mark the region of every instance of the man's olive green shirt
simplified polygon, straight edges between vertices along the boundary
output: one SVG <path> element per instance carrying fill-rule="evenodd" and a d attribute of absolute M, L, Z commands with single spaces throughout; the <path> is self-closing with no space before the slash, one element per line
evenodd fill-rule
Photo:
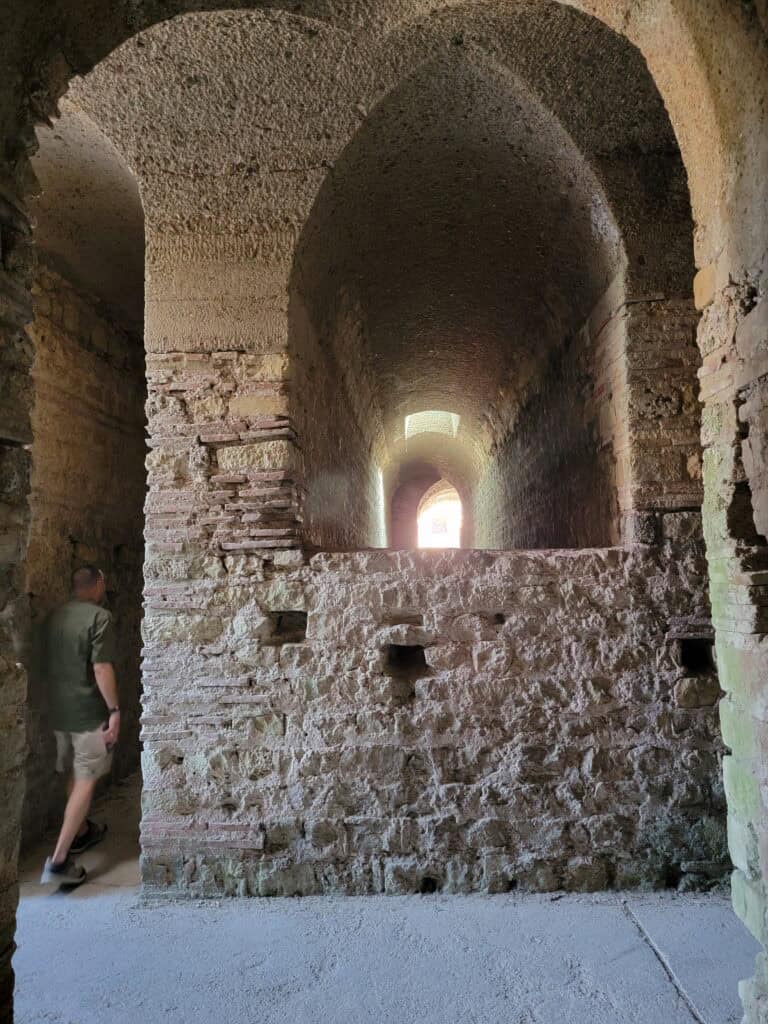
<path fill-rule="evenodd" d="M 38 665 L 48 690 L 51 722 L 54 730 L 66 732 L 87 732 L 98 728 L 108 717 L 106 706 L 96 683 L 93 668 L 94 663 L 113 663 L 115 658 L 115 639 L 111 613 L 99 606 L 89 602 L 72 600 L 49 613 L 43 623 L 37 643 Z"/>

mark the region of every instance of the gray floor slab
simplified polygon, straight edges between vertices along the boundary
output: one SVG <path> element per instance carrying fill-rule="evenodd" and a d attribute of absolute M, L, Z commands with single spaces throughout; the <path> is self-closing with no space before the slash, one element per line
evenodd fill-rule
<path fill-rule="evenodd" d="M 82 858 L 94 879 L 71 895 L 53 894 L 35 883 L 49 843 L 34 850 L 22 865 L 22 894 L 17 941 L 17 1024 L 333 1024 L 721 1024 L 737 1024 L 741 1019 L 737 980 L 752 974 L 756 947 L 722 896 L 643 895 L 447 897 L 443 896 L 320 898 L 145 904 L 138 895 L 136 785 L 121 786 L 98 811 L 111 825 L 108 841 Z"/>
<path fill-rule="evenodd" d="M 117 887 L 73 900 L 61 895 L 21 901 L 16 954 L 18 1024 L 111 1024 L 213 1022 L 275 1024 L 389 1022 L 409 1024 L 689 1024 L 697 1019 L 644 937 L 616 898 L 476 897 L 318 898 L 143 906 L 132 891 Z M 713 973 L 713 947 L 700 944 L 697 927 L 689 929 L 684 950 L 673 915 L 686 916 L 686 903 L 662 899 L 642 903 L 642 919 L 662 944 L 675 945 L 669 957 L 690 999 L 708 1024 L 739 1021 L 736 980 L 751 971 L 752 950 L 746 947 L 725 901 L 695 908 L 695 920 L 721 937 L 721 955 Z"/>
<path fill-rule="evenodd" d="M 681 987 L 688 995 L 697 1013 L 706 1024 L 740 1024 L 743 1015 L 740 1003 L 734 996 L 734 974 L 740 971 L 743 978 L 753 975 L 755 956 L 761 947 L 736 918 L 730 907 L 730 901 L 722 897 L 668 894 L 664 896 L 626 896 L 626 903 L 640 926 Z"/>

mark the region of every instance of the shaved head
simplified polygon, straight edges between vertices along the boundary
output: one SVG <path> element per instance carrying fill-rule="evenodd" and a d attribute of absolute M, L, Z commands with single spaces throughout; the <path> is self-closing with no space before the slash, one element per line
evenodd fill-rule
<path fill-rule="evenodd" d="M 74 595 L 81 600 L 99 603 L 103 600 L 106 590 L 103 571 L 94 566 L 89 564 L 77 568 L 72 574 L 72 587 Z"/>

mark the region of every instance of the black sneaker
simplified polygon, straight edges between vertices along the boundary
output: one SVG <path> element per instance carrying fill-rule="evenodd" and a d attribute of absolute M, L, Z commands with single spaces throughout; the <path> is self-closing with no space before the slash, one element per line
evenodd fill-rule
<path fill-rule="evenodd" d="M 104 837 L 107 831 L 107 826 L 98 824 L 88 819 L 87 824 L 87 830 L 82 835 L 75 837 L 70 848 L 70 854 L 80 854 L 100 842 Z"/>
<path fill-rule="evenodd" d="M 84 868 L 76 864 L 69 855 L 64 862 L 55 866 L 52 859 L 47 857 L 39 884 L 49 884 L 53 883 L 70 886 L 78 886 L 87 880 L 87 874 Z"/>

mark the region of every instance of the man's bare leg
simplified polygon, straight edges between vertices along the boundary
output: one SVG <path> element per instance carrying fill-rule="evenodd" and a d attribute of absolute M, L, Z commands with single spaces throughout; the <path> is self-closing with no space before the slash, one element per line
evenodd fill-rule
<path fill-rule="evenodd" d="M 74 785 L 74 777 L 70 774 L 68 777 L 66 785 L 66 792 L 68 800 L 71 797 Z M 83 821 L 76 835 L 78 838 L 83 835 L 88 831 L 87 816 Z"/>
<path fill-rule="evenodd" d="M 69 853 L 69 849 L 75 837 L 80 832 L 89 811 L 96 785 L 96 780 L 82 779 L 72 781 L 68 787 L 69 795 L 65 809 L 63 822 L 54 853 L 52 859 L 55 865 L 63 863 Z"/>

